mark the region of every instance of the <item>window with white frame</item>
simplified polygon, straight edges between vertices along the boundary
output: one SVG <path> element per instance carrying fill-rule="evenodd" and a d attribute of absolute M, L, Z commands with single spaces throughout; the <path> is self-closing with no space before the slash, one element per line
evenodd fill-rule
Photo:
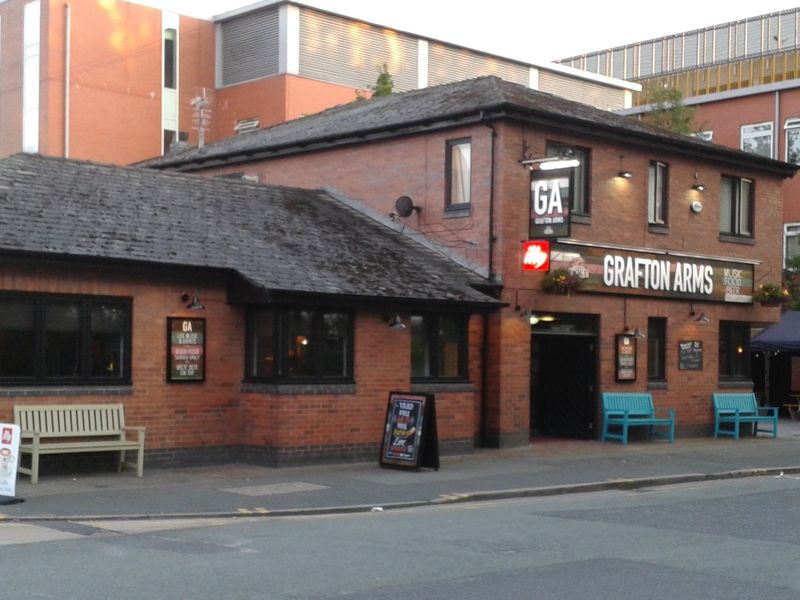
<path fill-rule="evenodd" d="M 446 208 L 451 209 L 468 207 L 471 201 L 471 139 L 462 139 L 460 140 L 452 140 L 447 142 L 447 157 L 446 168 L 448 184 L 446 190 Z"/>
<path fill-rule="evenodd" d="M 786 223 L 784 226 L 784 266 L 788 268 L 790 261 L 800 258 L 800 223 Z"/>
<path fill-rule="evenodd" d="M 769 122 L 745 125 L 741 126 L 741 150 L 770 158 L 774 157 L 772 151 L 773 145 L 773 124 Z"/>
<path fill-rule="evenodd" d="M 664 163 L 657 161 L 651 161 L 649 166 L 648 189 L 648 223 L 656 225 L 667 225 L 668 187 L 668 166 Z"/>
<path fill-rule="evenodd" d="M 726 176 L 722 176 L 720 187 L 720 232 L 724 234 L 752 237 L 753 227 L 753 187 L 753 181 L 748 179 Z"/>
<path fill-rule="evenodd" d="M 800 164 L 800 118 L 794 118 L 792 119 L 787 119 L 785 123 L 786 148 L 785 155 L 786 162 L 796 164 Z"/>

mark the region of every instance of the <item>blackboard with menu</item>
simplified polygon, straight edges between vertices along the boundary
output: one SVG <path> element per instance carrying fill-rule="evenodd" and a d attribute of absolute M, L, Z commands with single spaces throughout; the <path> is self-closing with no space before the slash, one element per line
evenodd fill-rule
<path fill-rule="evenodd" d="M 690 341 L 679 341 L 679 358 L 678 366 L 680 370 L 702 370 L 703 358 L 703 341 L 692 340 Z"/>
<path fill-rule="evenodd" d="M 434 394 L 391 392 L 389 396 L 385 421 L 385 428 L 381 447 L 380 466 L 406 467 L 417 469 L 424 467 L 439 470 L 438 438 L 436 424 L 435 405 Z"/>
<path fill-rule="evenodd" d="M 205 378 L 205 344 L 206 338 L 205 319 L 199 318 L 168 317 L 167 330 L 167 376 L 169 382 L 202 382 Z"/>
<path fill-rule="evenodd" d="M 636 381 L 636 375 L 637 345 L 637 340 L 633 335 L 621 334 L 615 335 L 615 344 L 616 348 L 615 357 L 615 377 L 617 382 Z"/>

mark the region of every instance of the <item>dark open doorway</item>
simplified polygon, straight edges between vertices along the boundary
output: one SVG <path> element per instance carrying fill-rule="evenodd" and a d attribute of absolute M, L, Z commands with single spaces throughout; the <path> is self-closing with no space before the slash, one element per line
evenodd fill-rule
<path fill-rule="evenodd" d="M 554 321 L 538 323 L 532 327 L 531 378 L 531 435 L 538 436 L 580 439 L 590 439 L 595 437 L 597 361 L 596 343 L 597 317 L 577 315 L 558 315 Z"/>

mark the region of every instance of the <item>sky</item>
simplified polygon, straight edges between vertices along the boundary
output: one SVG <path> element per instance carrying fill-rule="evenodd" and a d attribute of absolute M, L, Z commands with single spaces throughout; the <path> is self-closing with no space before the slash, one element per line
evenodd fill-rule
<path fill-rule="evenodd" d="M 362 19 L 369 22 L 507 57 L 530 62 L 548 61 L 653 38 L 791 8 L 798 6 L 797 2 L 762 0 L 758 2 L 735 0 L 716 2 L 705 0 L 676 0 L 658 5 L 637 0 L 581 0 L 544 2 L 540 0 L 491 0 L 487 2 L 458 0 L 299 0 L 304 4 Z M 207 18 L 252 4 L 254 0 L 134 0 L 139 3 L 163 7 L 180 13 Z"/>

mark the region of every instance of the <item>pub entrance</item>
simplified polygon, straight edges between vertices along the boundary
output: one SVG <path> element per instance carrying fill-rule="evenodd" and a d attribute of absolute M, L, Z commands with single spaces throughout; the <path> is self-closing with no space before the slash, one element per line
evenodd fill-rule
<path fill-rule="evenodd" d="M 596 424 L 597 372 L 597 343 L 598 317 L 591 315 L 557 314 L 543 314 L 531 328 L 530 429 L 532 436 L 578 439 L 590 439 L 595 437 Z"/>

